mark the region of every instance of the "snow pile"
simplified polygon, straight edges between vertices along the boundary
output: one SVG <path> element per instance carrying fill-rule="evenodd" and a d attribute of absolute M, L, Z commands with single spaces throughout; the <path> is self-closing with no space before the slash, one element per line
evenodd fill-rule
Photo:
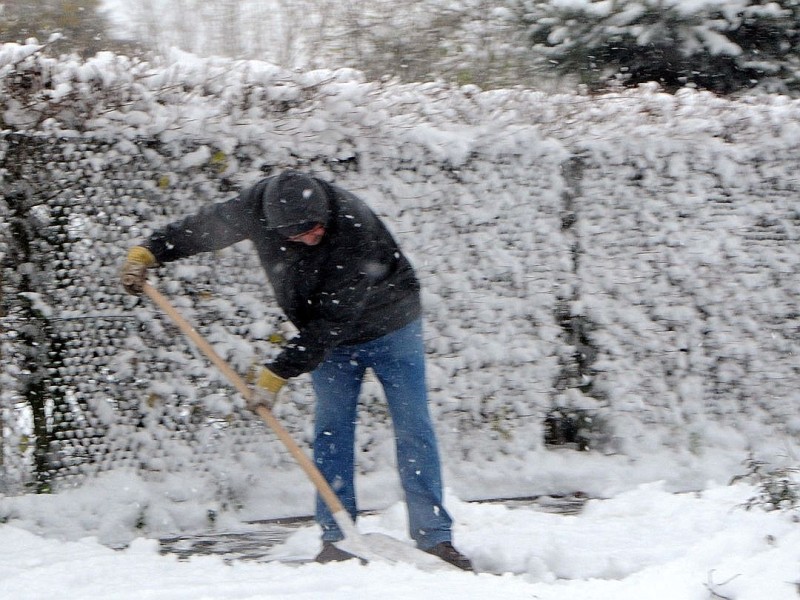
<path fill-rule="evenodd" d="M 202 597 L 217 600 L 299 598 L 349 599 L 353 597 L 399 599 L 412 597 L 461 600 L 493 598 L 539 598 L 545 600 L 676 600 L 704 600 L 711 597 L 744 600 L 790 600 L 797 597 L 800 530 L 788 513 L 743 509 L 754 489 L 747 485 L 712 487 L 702 493 L 673 495 L 656 483 L 634 489 L 611 500 L 590 502 L 581 514 L 570 516 L 551 514 L 526 507 L 511 508 L 489 505 L 469 505 L 454 500 L 450 503 L 457 521 L 456 538 L 481 573 L 422 572 L 410 565 L 373 563 L 362 567 L 356 560 L 338 564 L 287 566 L 280 563 L 224 562 L 221 557 L 206 556 L 180 561 L 173 555 L 160 556 L 155 540 L 138 539 L 122 551 L 113 551 L 88 538 L 66 542 L 49 540 L 9 524 L 0 527 L 0 596 L 9 598 L 130 599 L 146 597 L 167 600 Z M 273 549 L 272 558 L 312 556 L 318 549 L 318 532 L 310 526 L 297 532 L 284 544 Z M 402 511 L 394 510 L 362 520 L 362 530 L 387 532 L 403 539 Z"/>

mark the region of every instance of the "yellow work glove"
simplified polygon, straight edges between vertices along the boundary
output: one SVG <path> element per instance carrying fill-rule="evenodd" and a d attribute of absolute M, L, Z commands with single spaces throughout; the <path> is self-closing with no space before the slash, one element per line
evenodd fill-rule
<path fill-rule="evenodd" d="M 265 367 L 260 370 L 258 378 L 254 387 L 252 396 L 247 405 L 250 410 L 255 411 L 258 406 L 264 406 L 271 409 L 277 401 L 278 394 L 285 384 L 287 380 L 277 375 Z"/>
<path fill-rule="evenodd" d="M 122 285 L 126 292 L 136 295 L 141 294 L 143 290 L 143 286 L 146 281 L 146 273 L 148 268 L 154 266 L 158 263 L 150 250 L 142 246 L 134 246 L 129 250 L 126 262 L 122 268 L 120 277 Z"/>

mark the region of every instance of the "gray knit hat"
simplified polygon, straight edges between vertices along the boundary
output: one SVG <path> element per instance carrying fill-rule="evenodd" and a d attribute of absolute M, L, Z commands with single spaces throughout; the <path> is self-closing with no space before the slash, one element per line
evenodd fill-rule
<path fill-rule="evenodd" d="M 272 178 L 263 192 L 262 205 L 268 229 L 277 230 L 285 237 L 290 237 L 307 231 L 317 224 L 327 225 L 329 218 L 329 205 L 327 195 L 322 185 L 312 177 L 296 171 L 288 170 Z"/>

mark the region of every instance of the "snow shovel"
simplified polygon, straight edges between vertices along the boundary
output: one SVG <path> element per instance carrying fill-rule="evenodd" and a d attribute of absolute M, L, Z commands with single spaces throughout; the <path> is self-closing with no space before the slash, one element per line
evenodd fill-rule
<path fill-rule="evenodd" d="M 336 543 L 339 548 L 369 562 L 373 560 L 394 563 L 410 563 L 422 569 L 430 571 L 443 570 L 459 570 L 458 568 L 445 562 L 434 556 L 412 547 L 390 536 L 376 533 L 362 534 L 358 531 L 352 519 L 322 474 L 266 406 L 257 406 L 256 412 L 282 442 L 309 478 L 330 510 L 334 519 L 344 536 L 344 540 Z M 164 296 L 149 284 L 145 282 L 143 286 L 144 293 L 165 313 L 170 317 L 181 331 L 192 340 L 207 358 L 214 364 L 245 399 L 249 401 L 253 393 L 250 387 L 191 325 Z"/>

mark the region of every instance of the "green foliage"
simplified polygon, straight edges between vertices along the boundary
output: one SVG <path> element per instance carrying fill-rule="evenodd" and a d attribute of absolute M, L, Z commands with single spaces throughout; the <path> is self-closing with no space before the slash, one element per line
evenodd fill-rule
<path fill-rule="evenodd" d="M 606 450 L 610 448 L 611 438 L 611 431 L 610 426 L 606 419 L 595 410 L 577 409 L 559 407 L 551 410 L 546 416 L 544 422 L 544 441 L 547 446 L 555 447 L 562 446 L 576 449 L 581 451 L 596 450 Z"/>
<path fill-rule="evenodd" d="M 784 0 L 777 2 L 756 1 L 734 7 L 724 2 L 703 3 L 692 9 L 659 0 L 622 0 L 563 5 L 534 0 L 528 3 L 524 18 L 528 22 L 531 44 L 535 50 L 548 58 L 554 69 L 562 75 L 572 75 L 596 90 L 616 81 L 629 85 L 658 80 L 668 91 L 689 85 L 724 93 L 729 93 L 780 80 L 785 90 L 800 90 L 800 48 L 800 0 Z"/>
<path fill-rule="evenodd" d="M 744 463 L 747 470 L 745 474 L 734 477 L 731 483 L 739 481 L 745 481 L 756 485 L 759 492 L 745 503 L 745 509 L 750 510 L 757 507 L 767 511 L 779 510 L 784 511 L 800 510 L 800 469 L 787 467 L 770 469 L 768 464 L 750 456 Z"/>
<path fill-rule="evenodd" d="M 212 156 L 210 160 L 210 165 L 214 171 L 220 174 L 224 173 L 229 167 L 229 157 L 222 151 L 220 150 L 215 152 Z"/>
<path fill-rule="evenodd" d="M 326 0 L 287 0 L 274 7 L 231 0 L 183 0 L 154 11 L 151 2 L 132 7 L 128 33 L 154 51 L 176 46 L 193 53 L 264 59 L 286 67 L 357 68 L 370 79 L 395 78 L 408 82 L 441 80 L 490 88 L 521 86 L 542 88 L 567 82 L 581 83 L 596 91 L 618 84 L 633 86 L 655 80 L 670 92 L 688 85 L 727 94 L 756 87 L 788 93 L 800 92 L 800 0 L 744 0 L 734 3 L 724 0 L 690 3 L 667 0 L 633 0 L 575 1 L 537 0 L 462 1 L 424 0 L 418 3 L 356 0 L 347 4 Z M 7 4 L 0 12 L 0 41 L 22 41 L 32 36 L 46 42 L 54 32 L 64 35 L 55 48 L 88 56 L 102 50 L 137 52 L 139 45 L 111 40 L 97 0 L 33 0 Z M 268 19 L 270 28 L 258 25 Z"/>

